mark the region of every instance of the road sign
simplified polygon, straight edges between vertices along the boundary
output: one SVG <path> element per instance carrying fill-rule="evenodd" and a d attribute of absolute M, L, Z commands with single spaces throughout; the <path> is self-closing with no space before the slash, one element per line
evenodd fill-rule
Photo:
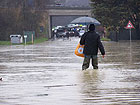
<path fill-rule="evenodd" d="M 131 22 L 130 20 L 125 28 L 130 30 L 130 44 L 131 42 L 131 29 L 134 28 L 133 24 Z"/>
<path fill-rule="evenodd" d="M 126 27 L 126 29 L 130 29 L 134 28 L 133 23 L 132 25 L 131 21 L 129 21 Z"/>

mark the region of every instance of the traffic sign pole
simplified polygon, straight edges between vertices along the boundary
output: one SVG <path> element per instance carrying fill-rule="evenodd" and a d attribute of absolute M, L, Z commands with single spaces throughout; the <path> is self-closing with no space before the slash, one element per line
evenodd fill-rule
<path fill-rule="evenodd" d="M 132 38 L 131 40 L 131 38 L 132 34 L 131 36 L 132 32 L 131 31 L 132 27 L 134 30 L 135 28 L 131 22 L 130 20 L 125 28 L 130 30 L 130 64 L 132 59 L 131 56 L 132 58 L 131 52 L 132 54 L 131 43 Z"/>
<path fill-rule="evenodd" d="M 130 29 L 130 43 L 131 41 L 131 27 Z"/>

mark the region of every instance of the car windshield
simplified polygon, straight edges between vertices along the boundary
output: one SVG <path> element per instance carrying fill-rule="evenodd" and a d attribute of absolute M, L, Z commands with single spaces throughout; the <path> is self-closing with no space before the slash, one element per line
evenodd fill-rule
<path fill-rule="evenodd" d="M 58 29 L 57 32 L 65 32 L 65 29 Z"/>

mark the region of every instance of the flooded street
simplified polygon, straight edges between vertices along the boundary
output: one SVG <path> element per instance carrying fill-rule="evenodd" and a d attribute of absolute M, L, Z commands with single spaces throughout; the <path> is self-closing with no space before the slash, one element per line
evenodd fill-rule
<path fill-rule="evenodd" d="M 73 38 L 70 40 L 63 40 L 61 39 L 53 41 L 48 41 L 40 44 L 32 45 L 18 45 L 4 46 L 0 46 L 0 76 L 3 80 L 0 83 L 0 105 L 140 105 L 140 41 L 132 41 L 131 45 L 129 41 L 111 42 L 103 42 L 106 52 L 104 60 L 99 53 L 99 70 L 92 70 L 92 65 L 87 71 L 82 71 L 81 69 L 83 58 L 74 55 L 74 51 L 79 41 L 79 38 Z"/>

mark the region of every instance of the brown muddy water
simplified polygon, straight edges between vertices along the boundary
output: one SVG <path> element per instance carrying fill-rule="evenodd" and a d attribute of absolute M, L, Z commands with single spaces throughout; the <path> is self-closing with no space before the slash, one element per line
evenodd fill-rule
<path fill-rule="evenodd" d="M 74 55 L 74 51 L 79 40 L 79 38 L 73 38 L 70 40 L 63 40 L 61 39 L 53 41 L 48 41 L 44 43 L 35 45 L 18 45 L 4 46 L 0 46 L 0 78 L 4 79 L 0 83 L 0 105 L 140 105 L 140 41 L 132 41 L 131 46 L 129 41 L 111 42 L 103 42 L 106 50 L 106 55 L 103 60 L 99 52 L 99 70 L 92 70 L 91 64 L 89 69 L 85 71 L 81 71 L 81 67 L 83 59 Z"/>

